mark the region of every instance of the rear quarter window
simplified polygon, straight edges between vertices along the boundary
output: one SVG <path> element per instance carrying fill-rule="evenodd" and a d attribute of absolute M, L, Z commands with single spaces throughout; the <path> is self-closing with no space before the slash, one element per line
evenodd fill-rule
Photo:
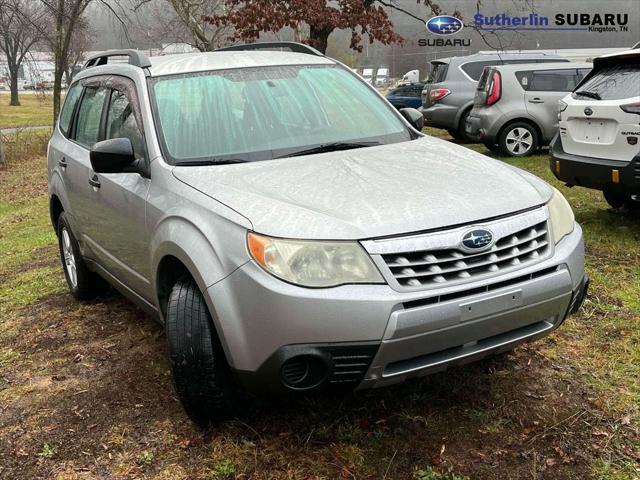
<path fill-rule="evenodd" d="M 477 90 L 482 90 L 486 87 L 487 81 L 491 74 L 495 69 L 494 69 L 490 67 L 486 67 L 483 71 L 478 82 L 477 86 Z"/>
<path fill-rule="evenodd" d="M 444 81 L 448 72 L 449 64 L 445 63 L 441 63 L 435 62 L 437 63 L 432 63 L 432 67 L 427 83 L 439 83 Z"/>
<path fill-rule="evenodd" d="M 579 91 L 587 91 L 597 93 L 602 100 L 616 100 L 640 96 L 640 62 L 635 62 L 622 65 L 607 66 L 596 72 L 592 77 L 588 78 L 584 84 L 580 85 Z M 575 95 L 574 92 L 573 98 L 584 98 Z"/>
<path fill-rule="evenodd" d="M 485 68 L 485 67 L 495 65 L 502 64 L 501 61 L 496 60 L 494 61 L 482 61 L 472 62 L 466 63 L 460 66 L 460 67 L 469 77 L 475 81 L 479 81 Z"/>

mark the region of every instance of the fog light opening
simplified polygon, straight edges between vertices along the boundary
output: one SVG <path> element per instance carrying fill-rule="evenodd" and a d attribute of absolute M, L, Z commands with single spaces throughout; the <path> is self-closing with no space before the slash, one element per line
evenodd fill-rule
<path fill-rule="evenodd" d="M 321 357 L 310 355 L 298 355 L 289 359 L 282 364 L 281 371 L 281 378 L 284 385 L 291 389 L 298 390 L 307 390 L 319 386 L 327 377 L 328 371 L 328 367 Z"/>

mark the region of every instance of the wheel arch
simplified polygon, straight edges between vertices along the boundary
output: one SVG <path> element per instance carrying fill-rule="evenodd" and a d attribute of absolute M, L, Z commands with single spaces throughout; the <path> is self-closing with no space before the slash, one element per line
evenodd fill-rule
<path fill-rule="evenodd" d="M 460 107 L 456 116 L 455 125 L 456 125 L 455 129 L 460 129 L 462 126 L 464 129 L 464 125 L 460 125 L 460 123 L 463 117 L 473 109 L 473 104 L 474 104 L 473 100 L 471 101 L 466 103 Z"/>
<path fill-rule="evenodd" d="M 182 253 L 175 251 L 172 253 L 168 253 L 160 258 L 155 270 L 154 276 L 159 315 L 162 324 L 166 324 L 166 315 L 169 296 L 172 288 L 179 279 L 187 276 L 194 280 L 203 297 L 208 309 L 211 320 L 211 328 L 215 338 L 212 339 L 224 354 L 227 364 L 231 366 L 231 357 L 218 316 L 215 306 L 207 292 L 207 288 L 204 280 L 198 269 L 182 250 Z"/>
<path fill-rule="evenodd" d="M 61 213 L 65 210 L 61 200 L 60 199 L 57 194 L 53 194 L 50 198 L 49 205 L 49 209 L 51 222 L 54 229 L 57 234 L 57 227 L 58 219 Z"/>

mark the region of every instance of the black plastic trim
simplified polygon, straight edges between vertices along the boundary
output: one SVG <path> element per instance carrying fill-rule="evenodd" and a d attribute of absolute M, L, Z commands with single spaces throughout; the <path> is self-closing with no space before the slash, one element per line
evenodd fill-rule
<path fill-rule="evenodd" d="M 113 50 L 109 50 L 90 56 L 84 64 L 83 69 L 95 66 L 106 65 L 109 57 L 120 56 L 127 56 L 129 59 L 128 63 L 141 68 L 146 68 L 151 67 L 151 62 L 147 56 L 141 51 L 133 49 L 115 49 Z"/>
<path fill-rule="evenodd" d="M 241 385 L 250 392 L 260 394 L 274 394 L 290 392 L 314 391 L 330 388 L 343 388 L 352 389 L 359 385 L 377 352 L 380 345 L 379 341 L 320 343 L 286 345 L 281 347 L 270 356 L 256 371 L 234 370 L 235 375 Z M 281 373 L 282 366 L 289 360 L 301 356 L 309 356 L 314 357 L 322 361 L 326 367 L 326 376 L 320 381 L 315 383 L 309 388 L 296 388 L 286 384 L 283 380 Z"/>
<path fill-rule="evenodd" d="M 563 149 L 560 135 L 556 134 L 550 145 L 550 158 L 549 165 L 552 172 L 557 179 L 564 182 L 569 186 L 579 186 L 599 190 L 610 190 L 623 193 L 634 194 L 640 194 L 640 155 L 636 155 L 630 162 L 623 161 L 581 156 L 566 153 Z M 620 183 L 613 183 L 611 175 L 613 169 L 619 170 Z M 560 172 L 557 171 L 556 162 L 560 163 Z"/>
<path fill-rule="evenodd" d="M 324 55 L 319 51 L 308 45 L 296 42 L 278 41 L 273 42 L 259 42 L 235 45 L 227 47 L 216 49 L 215 52 L 228 51 L 238 51 L 261 50 L 284 48 L 288 48 L 291 52 L 307 54 L 324 57 Z"/>

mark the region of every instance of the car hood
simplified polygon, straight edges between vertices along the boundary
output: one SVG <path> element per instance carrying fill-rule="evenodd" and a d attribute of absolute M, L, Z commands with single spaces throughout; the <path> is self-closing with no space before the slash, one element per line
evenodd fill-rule
<path fill-rule="evenodd" d="M 334 239 L 361 239 L 409 233 L 474 222 L 519 211 L 545 203 L 551 197 L 551 189 L 546 183 L 527 173 L 463 147 L 432 137 L 422 137 L 416 140 L 386 145 L 251 163 L 214 166 L 177 166 L 172 170 L 177 179 L 226 205 L 249 219 L 255 231 L 272 236 L 293 238 Z"/>

